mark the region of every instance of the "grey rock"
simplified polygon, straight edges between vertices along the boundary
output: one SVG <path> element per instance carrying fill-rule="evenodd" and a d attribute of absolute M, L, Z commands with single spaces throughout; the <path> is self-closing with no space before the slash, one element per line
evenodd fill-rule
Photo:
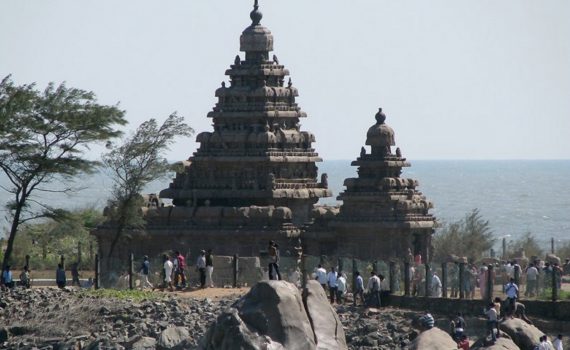
<path fill-rule="evenodd" d="M 306 310 L 310 319 L 318 349 L 347 349 L 345 334 L 340 320 L 336 312 L 330 304 L 322 287 L 317 281 L 312 280 L 307 282 L 306 287 L 307 293 L 305 303 Z"/>
<path fill-rule="evenodd" d="M 203 343 L 204 349 L 248 349 L 279 348 L 305 350 L 316 350 L 315 337 L 299 291 L 293 284 L 283 281 L 263 281 L 254 286 L 249 293 L 220 315 L 213 326 L 209 329 Z"/>
<path fill-rule="evenodd" d="M 156 344 L 158 349 L 163 350 L 173 350 L 184 349 L 185 343 L 190 342 L 191 338 L 188 330 L 184 327 L 172 327 L 166 329 L 160 333 Z"/>
<path fill-rule="evenodd" d="M 146 337 L 141 337 L 139 340 L 133 343 L 130 349 L 133 350 L 152 350 L 156 349 L 157 342 L 154 338 Z"/>
<path fill-rule="evenodd" d="M 410 349 L 415 350 L 422 350 L 426 349 L 437 350 L 443 350 L 456 349 L 457 345 L 448 333 L 436 327 L 431 328 L 431 329 L 421 332 L 413 342 L 411 345 Z"/>
<path fill-rule="evenodd" d="M 506 333 L 513 341 L 516 345 L 522 349 L 532 349 L 535 344 L 539 343 L 539 339 L 544 333 L 534 326 L 529 324 L 522 320 L 518 318 L 514 318 L 512 319 L 508 319 L 500 323 L 500 330 Z"/>

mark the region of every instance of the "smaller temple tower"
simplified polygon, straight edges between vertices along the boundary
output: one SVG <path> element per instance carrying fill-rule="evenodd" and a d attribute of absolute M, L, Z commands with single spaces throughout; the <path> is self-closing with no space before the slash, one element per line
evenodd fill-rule
<path fill-rule="evenodd" d="M 363 146 L 360 155 L 351 165 L 358 166 L 358 177 L 345 179 L 346 190 L 337 197 L 344 202 L 339 213 L 329 226 L 335 230 L 337 241 L 337 254 L 362 258 L 404 258 L 408 256 L 408 248 L 413 255 L 421 254 L 423 259 L 428 258 L 435 219 L 428 211 L 434 206 L 417 190 L 418 180 L 401 177 L 403 167 L 411 166 L 402 155 L 399 147 L 392 153 L 392 148 L 395 144 L 395 132 L 385 123 L 386 117 L 381 108 L 375 116 L 376 122 L 367 132 L 366 144 L 372 148 L 369 154 Z"/>

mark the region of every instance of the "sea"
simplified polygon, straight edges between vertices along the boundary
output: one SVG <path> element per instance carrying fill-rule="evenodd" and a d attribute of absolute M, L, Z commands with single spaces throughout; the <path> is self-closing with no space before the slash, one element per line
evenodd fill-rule
<path fill-rule="evenodd" d="M 431 211 L 440 223 L 453 222 L 462 218 L 473 209 L 478 209 L 484 219 L 489 221 L 493 232 L 499 243 L 504 237 L 507 241 L 516 240 L 528 232 L 532 233 L 544 249 L 549 250 L 553 238 L 555 246 L 570 243 L 570 160 L 412 160 L 410 168 L 405 168 L 402 176 L 417 179 L 419 183 L 419 189 L 436 207 Z M 108 174 L 102 171 L 91 175 L 80 176 L 72 185 L 80 190 L 70 194 L 38 192 L 39 200 L 52 206 L 68 209 L 89 207 L 104 208 L 113 184 Z M 318 163 L 319 173 L 328 173 L 329 188 L 333 191 L 334 197 L 321 199 L 320 204 L 335 205 L 341 204 L 335 197 L 345 189 L 343 185 L 344 178 L 357 177 L 356 167 L 352 167 L 349 160 L 330 160 Z M 156 193 L 169 186 L 170 178 L 153 181 L 146 189 L 145 193 Z M 7 213 L 2 205 L 0 232 L 6 232 L 8 226 L 5 217 Z M 11 198 L 9 193 L 0 189 L 0 204 L 4 204 Z M 8 180 L 0 175 L 0 186 L 9 186 Z M 62 188 L 63 184 L 55 183 L 49 189 Z"/>

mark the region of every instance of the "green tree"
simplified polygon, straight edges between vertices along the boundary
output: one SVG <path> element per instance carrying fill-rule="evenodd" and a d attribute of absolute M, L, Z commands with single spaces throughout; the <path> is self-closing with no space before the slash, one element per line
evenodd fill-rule
<path fill-rule="evenodd" d="M 171 166 L 164 157 L 165 152 L 178 136 L 189 136 L 193 134 L 193 129 L 184 122 L 184 118 L 172 113 L 160 127 L 155 119 L 151 119 L 141 124 L 137 129 L 134 134 L 124 140 L 122 144 L 103 156 L 103 163 L 110 172 L 114 185 L 112 191 L 112 196 L 109 202 L 109 217 L 113 222 L 116 228 L 115 234 L 109 249 L 108 256 L 111 257 L 115 247 L 127 229 L 141 228 L 144 224 L 144 219 L 140 210 L 142 203 L 141 193 L 146 185 L 152 181 L 163 178 L 171 172 Z"/>
<path fill-rule="evenodd" d="M 6 249 L 3 260 L 3 266 L 7 265 L 11 258 L 15 239 L 21 224 L 42 217 L 57 217 L 63 214 L 61 210 L 57 210 L 44 203 L 35 196 L 38 192 L 63 193 L 73 191 L 73 187 L 66 186 L 72 178 L 80 174 L 92 171 L 99 163 L 86 159 L 84 153 L 91 145 L 119 136 L 121 132 L 114 129 L 115 125 L 125 125 L 124 113 L 115 106 L 107 106 L 98 104 L 94 93 L 51 83 L 42 91 L 38 91 L 33 84 L 17 86 L 8 76 L 0 82 L 0 168 L 6 175 L 9 181 L 8 187 L 2 187 L 12 196 L 7 206 L 11 221 Z M 48 186 L 56 182 L 64 187 L 60 189 Z"/>
<path fill-rule="evenodd" d="M 30 255 L 34 269 L 49 267 L 53 268 L 58 261 L 61 255 L 65 255 L 68 259 L 73 258 L 78 255 L 78 245 L 81 245 L 83 256 L 85 256 L 90 245 L 97 246 L 94 237 L 90 235 L 90 231 L 105 220 L 100 211 L 94 208 L 86 208 L 84 209 L 74 210 L 58 220 L 47 219 L 42 222 L 32 223 L 28 223 L 21 226 L 19 233 L 16 239 L 13 254 L 16 261 L 23 261 L 26 255 Z M 88 259 L 82 259 L 81 263 L 88 267 L 93 262 Z"/>
<path fill-rule="evenodd" d="M 519 251 L 524 251 L 526 257 L 530 257 L 535 256 L 540 258 L 544 257 L 545 252 L 540 246 L 537 240 L 531 232 L 527 232 L 527 233 L 518 239 L 510 243 L 508 248 L 509 252 L 509 256 L 514 257 Z"/>
<path fill-rule="evenodd" d="M 463 219 L 449 224 L 445 224 L 433 238 L 434 254 L 433 260 L 438 261 L 445 261 L 450 255 L 465 256 L 472 260 L 476 260 L 493 247 L 495 240 L 488 220 L 484 220 L 478 209 L 474 209 L 469 213 L 467 213 Z"/>

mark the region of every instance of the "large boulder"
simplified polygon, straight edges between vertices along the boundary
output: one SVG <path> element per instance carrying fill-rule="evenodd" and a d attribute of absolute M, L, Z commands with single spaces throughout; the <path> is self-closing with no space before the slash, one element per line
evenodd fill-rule
<path fill-rule="evenodd" d="M 293 284 L 283 281 L 262 281 L 254 286 L 247 294 L 220 315 L 208 331 L 202 342 L 202 349 L 230 350 L 235 349 L 251 350 L 272 349 L 296 349 L 301 350 L 334 349 L 342 350 L 347 349 L 343 330 L 337 315 L 329 304 L 323 292 L 317 289 L 321 285 L 310 283 L 308 296 L 304 304 L 300 291 Z M 331 336 L 333 339 L 324 339 Z"/>
<path fill-rule="evenodd" d="M 535 345 L 539 343 L 539 339 L 544 333 L 534 326 L 529 324 L 522 320 L 518 318 L 512 318 L 504 321 L 500 323 L 500 327 L 501 331 L 507 333 L 509 337 L 513 340 L 516 345 L 522 349 L 532 349 Z"/>
<path fill-rule="evenodd" d="M 347 347 L 345 336 L 342 324 L 337 314 L 329 302 L 322 286 L 316 280 L 311 280 L 307 282 L 307 292 L 305 304 L 313 329 L 317 343 L 317 349 L 346 349 Z"/>
<path fill-rule="evenodd" d="M 410 350 L 424 350 L 428 349 L 433 350 L 442 350 L 457 349 L 457 344 L 448 333 L 436 327 L 427 330 L 420 333 L 414 340 L 411 345 Z"/>

